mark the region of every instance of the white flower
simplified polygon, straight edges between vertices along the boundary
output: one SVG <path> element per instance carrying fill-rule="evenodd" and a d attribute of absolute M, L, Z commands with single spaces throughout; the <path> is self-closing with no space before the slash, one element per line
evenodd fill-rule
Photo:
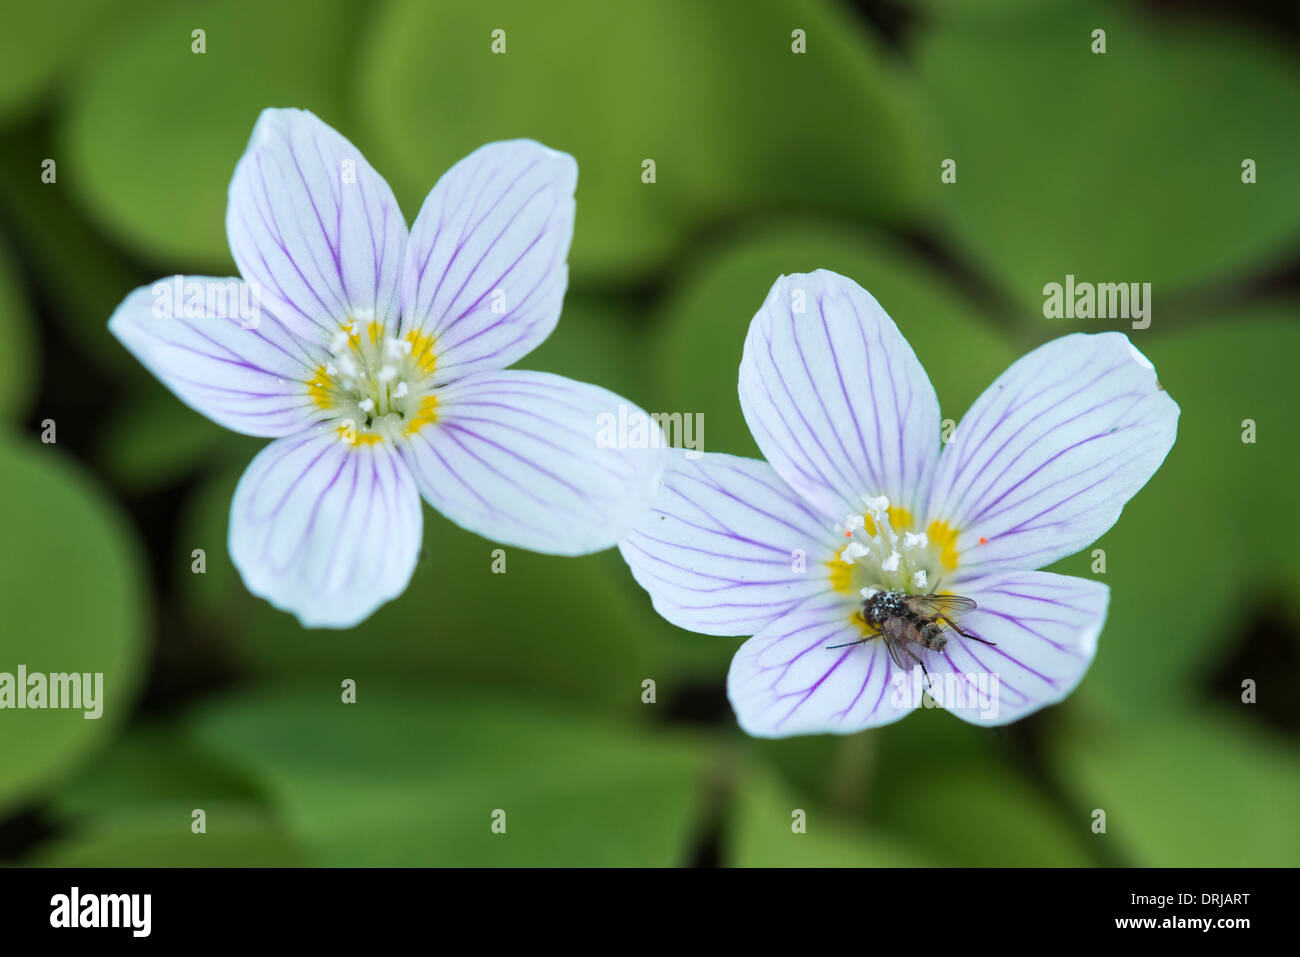
<path fill-rule="evenodd" d="M 833 272 L 779 278 L 749 329 L 740 370 L 740 399 L 746 419 L 767 461 L 715 454 L 670 457 L 660 496 L 619 549 L 660 614 L 681 627 L 712 635 L 751 635 L 732 660 L 727 691 L 742 728 L 757 736 L 851 732 L 899 720 L 923 701 L 907 690 L 913 675 L 893 661 L 886 630 L 866 618 L 869 607 L 896 613 L 903 600 L 925 594 L 958 595 L 977 604 L 928 647 L 913 630 L 902 644 L 926 668 L 935 701 L 971 723 L 1004 724 L 1066 697 L 1082 678 L 1093 657 L 1106 612 L 1109 589 L 1099 582 L 1034 570 L 1086 547 L 1115 523 L 1124 505 L 1156 471 L 1174 442 L 1179 408 L 1158 384 L 1153 366 L 1120 333 L 1072 334 L 1046 344 L 1017 361 L 976 400 L 946 447 L 941 447 L 939 406 L 933 386 L 898 328 L 868 292 Z M 788 308 L 798 290 L 809 307 L 797 316 Z"/>
<path fill-rule="evenodd" d="M 243 280 L 175 277 L 182 294 L 171 295 L 171 279 L 134 291 L 111 316 L 109 330 L 184 402 L 228 429 L 275 439 L 254 459 L 238 485 L 232 506 L 229 546 L 247 588 L 311 626 L 350 627 L 407 588 L 422 540 L 421 496 L 454 522 L 494 541 L 557 554 L 578 554 L 610 547 L 625 534 L 652 497 L 663 462 L 663 444 L 634 449 L 604 448 L 596 440 L 598 422 L 629 403 L 604 389 L 545 373 L 503 370 L 542 343 L 557 323 L 566 287 L 577 169 L 573 158 L 526 139 L 486 145 L 453 166 L 432 189 L 410 231 L 388 185 L 346 139 L 305 110 L 265 110 L 231 182 L 226 232 Z"/>

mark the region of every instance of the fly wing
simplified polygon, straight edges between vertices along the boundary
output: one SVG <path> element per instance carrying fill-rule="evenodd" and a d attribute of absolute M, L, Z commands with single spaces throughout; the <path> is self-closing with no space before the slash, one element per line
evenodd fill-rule
<path fill-rule="evenodd" d="M 925 664 L 921 656 L 924 650 L 919 631 L 910 621 L 901 617 L 892 617 L 885 620 L 880 627 L 880 633 L 895 665 L 904 671 L 911 671 L 918 662 L 924 668 Z"/>
<path fill-rule="evenodd" d="M 950 619 L 975 609 L 978 605 L 973 599 L 951 594 L 929 594 L 916 596 L 907 596 L 903 599 L 908 608 L 916 614 L 926 618 L 944 617 Z"/>

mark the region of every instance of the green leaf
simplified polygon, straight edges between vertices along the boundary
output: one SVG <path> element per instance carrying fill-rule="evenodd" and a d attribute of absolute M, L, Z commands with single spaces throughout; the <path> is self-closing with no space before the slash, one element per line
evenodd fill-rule
<path fill-rule="evenodd" d="M 726 860 L 731 866 L 748 867 L 904 867 L 933 865 L 933 859 L 912 843 L 863 827 L 816 807 L 789 791 L 777 776 L 759 763 L 750 763 L 739 780 L 727 820 Z M 795 826 L 802 824 L 804 831 L 796 831 Z"/>
<path fill-rule="evenodd" d="M 460 701 L 424 690 L 402 691 L 375 683 L 359 683 L 356 704 L 341 704 L 337 682 L 324 682 L 294 691 L 280 690 L 213 705 L 197 725 L 201 741 L 220 757 L 244 766 L 265 784 L 289 828 L 321 865 L 452 866 L 616 865 L 667 866 L 686 862 L 699 816 L 707 754 L 694 740 L 674 735 L 634 734 L 611 725 L 503 700 Z M 492 831 L 496 812 L 504 812 L 505 833 Z"/>
<path fill-rule="evenodd" d="M 182 478 L 191 470 L 205 462 L 225 443 L 230 433 L 182 403 L 158 382 L 146 384 L 141 394 L 128 399 L 111 419 L 97 441 L 96 458 L 105 473 L 118 485 L 132 491 L 137 491 L 165 486 Z"/>
<path fill-rule="evenodd" d="M 923 263 L 874 234 L 840 225 L 797 220 L 768 224 L 705 256 L 658 308 L 656 325 L 649 328 L 664 410 L 704 413 L 704 449 L 754 456 L 759 454 L 742 416 L 737 395 L 738 369 L 748 327 L 778 276 L 824 268 L 841 273 L 871 292 L 904 332 L 937 389 L 944 417 L 956 420 L 987 385 L 1011 363 L 1015 353 L 973 308 L 963 302 Z"/>
<path fill-rule="evenodd" d="M 639 312 L 621 300 L 611 297 L 586 296 L 569 292 L 565 298 L 561 319 L 552 335 L 534 351 L 521 359 L 513 368 L 546 371 L 604 387 L 647 409 L 655 397 L 648 385 L 647 367 L 640 349 L 639 325 L 642 319 Z"/>
<path fill-rule="evenodd" d="M 92 820 L 108 812 L 142 811 L 150 805 L 167 806 L 208 807 L 211 802 L 245 802 L 257 799 L 257 790 L 247 776 L 218 761 L 198 747 L 192 736 L 176 723 L 133 726 L 109 748 L 50 796 L 48 809 L 62 821 Z"/>
<path fill-rule="evenodd" d="M 1173 715 L 1141 724 L 1109 727 L 1065 741 L 1055 756 L 1079 806 L 1091 816 L 1077 826 L 1091 829 L 1094 810 L 1105 811 L 1106 834 L 1090 834 L 1090 840 L 1114 842 L 1128 864 L 1145 867 L 1293 867 L 1300 858 L 1300 834 L 1295 823 L 1300 816 L 1300 759 L 1279 741 L 1248 730 L 1237 716 L 1219 712 Z"/>
<path fill-rule="evenodd" d="M 1274 39 L 1217 21 L 1212 25 L 1173 16 L 1152 22 L 1116 3 L 1049 4 L 1006 15 L 936 17 L 935 28 L 919 36 L 917 67 L 945 125 L 933 163 L 933 186 L 966 251 L 999 280 L 1016 303 L 1041 318 L 1044 284 L 1064 281 L 1067 273 L 1087 282 L 1151 282 L 1154 295 L 1153 323 L 1161 323 L 1160 305 L 1177 286 L 1199 286 L 1276 263 L 1300 233 L 1300 124 L 1286 121 L 1300 96 L 1300 75 L 1291 52 Z M 957 183 L 940 183 L 939 162 L 948 157 L 957 162 Z M 1249 157 L 1257 163 L 1258 182 L 1242 184 L 1242 162 Z M 1091 53 L 1093 29 L 1106 29 L 1107 53 Z"/>
<path fill-rule="evenodd" d="M 1072 829 L 1060 808 L 1027 775 L 1008 749 L 1008 733 L 969 725 L 938 708 L 923 709 L 880 731 L 880 752 L 869 811 L 873 819 L 898 839 L 905 839 L 954 866 L 1082 866 L 1097 862 L 1088 852 L 1085 828 Z"/>
<path fill-rule="evenodd" d="M 0 32 L 0 62 L 5 65 L 0 74 L 0 121 L 10 122 L 34 110 L 64 69 L 84 56 L 87 42 L 100 34 L 110 5 L 108 0 L 63 0 L 55 4 L 23 4 L 6 10 L 6 28 Z"/>
<path fill-rule="evenodd" d="M 1093 863 L 1084 842 L 1086 831 L 1073 834 L 1061 812 L 1007 755 L 1002 734 L 967 724 L 937 709 L 922 709 L 893 725 L 845 737 L 829 736 L 754 742 L 750 750 L 768 767 L 779 768 L 786 784 L 746 781 L 739 790 L 732 826 L 741 833 L 760 817 L 764 852 L 749 863 L 828 865 L 941 864 L 947 866 L 1077 866 Z M 805 796 L 820 811 L 808 811 L 808 835 L 790 835 L 791 810 L 809 806 L 785 794 L 775 803 L 769 797 L 777 787 Z M 824 815 L 833 823 L 828 832 L 813 826 Z M 823 848 L 804 839 L 820 835 Z M 846 849 L 861 846 L 855 855 Z"/>
<path fill-rule="evenodd" d="M 579 164 L 578 211 L 571 263 L 579 282 L 626 283 L 660 266 L 688 233 L 746 206 L 778 204 L 837 210 L 876 221 L 896 221 L 915 212 L 924 176 L 918 161 L 924 114 L 915 93 L 851 14 L 820 0 L 754 3 L 738 0 L 701 4 L 680 0 L 635 4 L 574 0 L 560 16 L 553 8 L 525 0 L 486 4 L 398 0 L 390 5 L 364 48 L 358 110 L 368 124 L 382 164 L 410 216 L 445 169 L 485 142 L 526 136 L 574 154 Z M 807 53 L 792 53 L 792 29 L 806 30 Z M 642 182 L 644 160 L 655 162 L 655 183 Z M 505 53 L 492 53 L 495 30 L 504 30 Z"/>
<path fill-rule="evenodd" d="M 94 217 L 137 253 L 167 263 L 167 269 L 232 271 L 224 226 L 229 182 L 262 108 L 292 106 L 310 109 L 349 135 L 341 107 L 346 87 L 357 79 L 353 42 L 367 8 L 341 0 L 300 0 L 271 4 L 250 0 L 217 0 L 197 8 L 186 6 L 161 8 L 131 31 L 125 31 L 88 65 L 75 89 L 61 130 L 67 181 Z M 206 53 L 192 52 L 192 30 L 205 30 Z"/>
<path fill-rule="evenodd" d="M 118 810 L 96 816 L 87 824 L 39 848 L 29 863 L 37 866 L 71 868 L 132 867 L 302 867 L 307 861 L 298 846 L 286 836 L 268 812 L 254 805 L 216 801 L 202 806 L 206 816 L 206 833 L 194 834 L 191 829 L 193 804 L 169 804 Z"/>
<path fill-rule="evenodd" d="M 35 384 L 35 371 L 39 366 L 30 310 L 4 244 L 0 244 L 0 341 L 4 344 L 0 354 L 0 421 L 19 421 L 32 403 L 32 391 Z"/>
<path fill-rule="evenodd" d="M 4 529 L 6 547 L 0 551 L 0 604 L 5 610 L 5 636 L 0 671 L 13 676 L 24 665 L 28 674 L 102 674 L 99 703 L 103 716 L 89 720 L 86 709 L 25 709 L 0 711 L 0 748 L 8 770 L 0 779 L 0 810 L 15 804 L 56 782 L 106 738 L 130 714 L 139 682 L 145 628 L 144 586 L 140 552 L 125 521 L 52 445 L 38 445 L 4 437 L 0 439 L 0 528 Z"/>
<path fill-rule="evenodd" d="M 118 380 L 141 382 L 150 377 L 139 364 L 107 331 L 108 317 L 131 289 L 154 277 L 140 276 L 130 264 L 84 221 L 80 209 L 73 205 L 63 166 L 54 183 L 40 183 L 41 162 L 56 150 L 33 130 L 20 130 L 0 138 L 0 211 L 12 226 L 43 294 L 50 298 L 50 313 L 68 342 L 97 367 L 113 374 Z"/>

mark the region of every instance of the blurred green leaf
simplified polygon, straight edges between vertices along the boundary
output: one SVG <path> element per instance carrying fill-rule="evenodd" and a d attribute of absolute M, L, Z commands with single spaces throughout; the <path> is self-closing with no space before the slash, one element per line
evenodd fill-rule
<path fill-rule="evenodd" d="M 1091 840 L 1117 843 L 1129 864 L 1147 867 L 1293 867 L 1300 863 L 1300 762 L 1293 751 L 1247 727 L 1228 713 L 1201 710 L 1134 725 L 1117 726 L 1063 741 L 1055 757 L 1078 802 L 1091 816 L 1094 808 L 1106 812 L 1106 834 L 1090 834 Z M 1092 817 L 1077 823 L 1080 828 L 1092 828 Z"/>
<path fill-rule="evenodd" d="M 1092 547 L 1053 567 L 1055 571 L 1097 578 L 1111 585 L 1110 607 L 1097 658 L 1084 682 L 1108 714 L 1142 715 L 1196 704 L 1202 691 L 1199 678 L 1251 621 L 1242 604 L 1296 589 L 1293 542 L 1300 533 L 1300 512 L 1295 505 L 1293 483 L 1282 478 L 1300 473 L 1300 448 L 1292 438 L 1295 403 L 1294 358 L 1300 351 L 1300 308 L 1290 303 L 1262 305 L 1223 316 L 1223 321 L 1147 340 L 1137 333 L 1137 344 L 1155 365 L 1160 381 L 1181 409 L 1176 443 L 1160 470 L 1126 507 L 1117 524 Z M 1105 550 L 1106 574 L 1096 577 L 1091 570 L 1094 548 Z M 1256 421 L 1257 443 L 1242 443 L 1244 419 Z"/>
<path fill-rule="evenodd" d="M 48 296 L 54 321 L 61 325 L 64 336 L 82 356 L 122 380 L 143 381 L 149 377 L 140 365 L 108 332 L 107 321 L 113 310 L 141 280 L 131 265 L 86 223 L 70 198 L 65 169 L 52 184 L 40 181 L 42 159 L 52 151 L 38 131 L 25 129 L 0 138 L 0 211 L 12 226 L 44 295 Z"/>
<path fill-rule="evenodd" d="M 114 811 L 96 817 L 90 824 L 39 848 L 30 863 L 38 866 L 75 868 L 130 867 L 299 867 L 308 863 L 303 854 L 263 809 L 247 804 L 220 802 L 201 806 L 206 814 L 206 833 L 196 834 L 191 831 L 193 804 L 175 804 Z"/>
<path fill-rule="evenodd" d="M 872 831 L 810 805 L 790 792 L 775 775 L 758 764 L 751 764 L 739 780 L 727 822 L 726 861 L 729 865 L 744 867 L 896 867 L 929 866 L 934 863 L 923 850 L 894 836 Z M 796 811 L 802 811 L 803 832 L 794 831 Z"/>
<path fill-rule="evenodd" d="M 686 234 L 745 205 L 798 205 L 895 222 L 914 213 L 923 192 L 920 143 L 926 117 L 914 90 L 852 15 L 824 0 L 728 0 L 706 4 L 672 0 L 643 4 L 611 4 L 595 0 L 574 0 L 558 8 L 528 1 L 428 3 L 399 0 L 389 5 L 363 51 L 357 107 L 409 217 L 447 167 L 485 142 L 526 136 L 573 154 L 579 163 L 578 212 L 571 262 L 579 282 L 628 283 L 663 263 Z M 793 29 L 806 30 L 807 53 L 792 53 Z M 656 162 L 656 182 L 642 183 L 643 160 Z M 504 30 L 505 53 L 492 53 L 493 30 Z"/>
<path fill-rule="evenodd" d="M 36 354 L 37 348 L 32 325 L 32 315 L 5 245 L 0 244 L 0 341 L 5 344 L 0 353 L 0 421 L 18 421 L 32 404 L 32 393 L 39 365 Z"/>
<path fill-rule="evenodd" d="M 0 809 L 14 805 L 60 778 L 117 727 L 130 713 L 140 677 L 143 637 L 146 628 L 142 560 L 129 528 L 101 495 L 54 447 L 0 436 L 0 528 L 4 529 L 6 547 L 0 550 L 0 604 L 5 610 L 5 637 L 0 672 L 16 675 L 21 664 L 29 675 L 58 673 L 103 674 L 100 719 L 88 719 L 83 709 L 6 710 L 0 713 L 0 752 L 5 755 L 6 773 L 0 777 Z"/>
<path fill-rule="evenodd" d="M 159 383 L 155 381 L 144 386 L 141 394 L 128 399 L 112 418 L 97 442 L 96 459 L 105 473 L 118 485 L 132 491 L 162 487 L 184 477 L 188 471 L 205 462 L 231 433 L 182 403 Z"/>
<path fill-rule="evenodd" d="M 737 392 L 739 363 L 748 326 L 778 276 L 824 268 L 846 275 L 874 295 L 904 333 L 938 390 L 943 417 L 957 419 L 986 386 L 1012 362 L 1015 353 L 973 308 L 961 301 L 927 265 L 876 235 L 841 225 L 797 220 L 765 224 L 730 244 L 709 251 L 656 310 L 657 323 L 649 328 L 663 410 L 703 412 L 705 450 L 759 456 L 741 412 Z"/>
<path fill-rule="evenodd" d="M 545 342 L 518 362 L 515 368 L 545 371 L 592 383 L 611 390 L 646 408 L 654 398 L 640 344 L 638 328 L 642 318 L 637 311 L 622 300 L 611 297 L 586 296 L 569 292 L 565 298 L 562 316 L 555 330 Z"/>
<path fill-rule="evenodd" d="M 307 689 L 273 691 L 212 706 L 197 725 L 201 741 L 221 757 L 245 766 L 267 785 L 292 833 L 325 865 L 454 866 L 612 865 L 663 866 L 686 863 L 699 817 L 707 752 L 695 741 L 683 736 L 632 734 L 609 724 L 491 700 L 458 701 L 421 691 L 403 692 L 374 683 L 359 683 L 356 704 L 340 704 L 338 683 L 324 682 Z M 493 833 L 493 814 L 504 810 L 506 833 Z"/>
<path fill-rule="evenodd" d="M 143 812 L 149 805 L 207 807 L 213 802 L 244 802 L 257 799 L 257 790 L 247 776 L 218 761 L 199 747 L 177 722 L 165 722 L 133 727 L 51 796 L 48 808 L 61 820 L 87 819 L 93 822 L 107 812 Z"/>
<path fill-rule="evenodd" d="M 6 28 L 0 32 L 0 62 L 5 66 L 0 72 L 0 122 L 9 122 L 33 110 L 63 70 L 83 55 L 88 41 L 98 35 L 110 5 L 109 0 L 60 0 L 59 3 L 27 4 L 7 10 Z"/>
<path fill-rule="evenodd" d="M 762 813 L 773 864 L 791 855 L 789 863 L 844 865 L 853 860 L 843 848 L 863 843 L 870 834 L 876 857 L 863 850 L 860 863 L 870 865 L 906 863 L 954 866 L 1077 866 L 1093 863 L 1084 846 L 1085 831 L 1072 835 L 1061 812 L 1008 755 L 1004 733 L 971 726 L 937 709 L 924 709 L 895 724 L 855 735 L 752 742 L 751 750 L 768 768 L 779 768 L 785 784 L 768 783 L 756 790 L 766 796 L 776 787 L 797 793 L 832 815 L 839 827 L 815 856 L 800 836 L 790 837 L 790 812 L 801 804 L 788 796 Z M 745 808 L 743 796 L 737 798 L 738 829 L 754 810 Z M 810 811 L 808 837 L 815 834 Z M 792 856 L 801 846 L 807 853 Z"/>
<path fill-rule="evenodd" d="M 1125 5 L 1082 1 L 1039 5 L 1006 14 L 935 16 L 934 28 L 919 34 L 917 66 L 947 128 L 933 159 L 933 185 L 966 251 L 1005 285 L 1005 291 L 1031 315 L 1041 316 L 1044 285 L 1072 274 L 1081 282 L 1152 282 L 1154 323 L 1162 323 L 1159 303 L 1173 287 L 1211 282 L 1275 263 L 1300 237 L 1300 75 L 1292 53 L 1265 36 L 1219 21 L 1209 24 L 1172 15 L 1156 23 L 1136 14 Z M 937 172 L 944 157 L 957 160 L 957 183 L 942 185 Z M 1242 162 L 1249 157 L 1257 163 L 1258 183 L 1242 184 Z M 1107 53 L 1091 53 L 1093 29 L 1105 28 Z"/>
<path fill-rule="evenodd" d="M 1008 732 L 972 726 L 937 708 L 919 710 L 897 724 L 881 729 L 880 755 L 870 807 L 870 817 L 897 839 L 906 839 L 953 866 L 1084 866 L 1096 862 L 1088 853 L 1086 824 L 1072 830 L 1061 809 L 1032 781 L 1008 750 Z"/>
<path fill-rule="evenodd" d="M 74 91 L 61 131 L 69 181 L 88 210 L 136 253 L 167 263 L 167 269 L 232 271 L 224 226 L 229 182 L 262 108 L 291 106 L 310 109 L 348 134 L 341 107 L 344 90 L 357 74 L 352 44 L 367 7 L 342 0 L 290 0 L 272 5 L 255 0 L 216 0 L 198 7 L 186 5 L 158 9 L 131 30 L 122 32 L 87 66 Z M 192 53 L 192 30 L 205 30 L 206 53 Z"/>

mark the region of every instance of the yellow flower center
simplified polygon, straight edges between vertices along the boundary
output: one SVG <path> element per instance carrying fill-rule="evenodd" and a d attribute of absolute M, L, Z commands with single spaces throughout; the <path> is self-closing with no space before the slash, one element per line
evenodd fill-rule
<path fill-rule="evenodd" d="M 831 586 L 838 592 L 849 594 L 871 591 L 897 591 L 909 594 L 929 594 L 937 591 L 944 576 L 956 569 L 959 557 L 956 547 L 958 530 L 942 519 L 931 521 L 924 531 L 913 531 L 915 519 L 906 508 L 890 504 L 884 496 L 864 499 L 865 509 L 861 514 L 849 515 L 837 530 L 843 539 L 836 557 L 827 563 Z"/>
<path fill-rule="evenodd" d="M 329 411 L 336 421 L 340 439 L 356 446 L 412 434 L 437 419 L 437 399 L 431 390 L 431 380 L 437 364 L 433 338 L 415 329 L 402 337 L 390 336 L 385 324 L 377 321 L 362 322 L 355 319 L 340 326 L 329 345 L 329 361 L 317 368 L 305 387 L 316 406 Z"/>

